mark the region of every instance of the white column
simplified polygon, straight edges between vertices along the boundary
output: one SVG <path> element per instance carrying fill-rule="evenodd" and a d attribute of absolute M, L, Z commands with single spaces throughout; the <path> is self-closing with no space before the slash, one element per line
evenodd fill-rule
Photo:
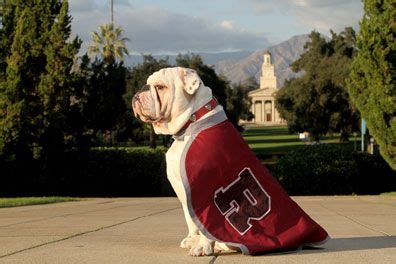
<path fill-rule="evenodd" d="M 275 123 L 275 111 L 274 100 L 270 101 L 272 102 L 272 122 Z"/>
<path fill-rule="evenodd" d="M 266 123 L 267 123 L 267 119 L 266 114 L 267 116 L 267 112 L 266 109 L 267 111 L 266 106 L 266 101 L 264 98 L 263 103 L 263 110 L 264 114 L 263 117 L 263 122 Z"/>
<path fill-rule="evenodd" d="M 263 112 L 262 117 L 262 123 L 265 123 L 266 118 L 265 115 L 265 100 L 262 100 L 262 114 Z"/>

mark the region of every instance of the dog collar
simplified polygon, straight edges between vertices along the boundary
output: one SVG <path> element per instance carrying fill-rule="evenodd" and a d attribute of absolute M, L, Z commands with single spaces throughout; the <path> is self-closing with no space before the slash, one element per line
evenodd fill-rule
<path fill-rule="evenodd" d="M 187 129 L 189 125 L 190 125 L 198 120 L 203 116 L 215 108 L 218 104 L 217 100 L 218 99 L 214 98 L 213 99 L 199 109 L 191 115 L 189 119 L 183 127 L 181 128 L 179 133 Z"/>

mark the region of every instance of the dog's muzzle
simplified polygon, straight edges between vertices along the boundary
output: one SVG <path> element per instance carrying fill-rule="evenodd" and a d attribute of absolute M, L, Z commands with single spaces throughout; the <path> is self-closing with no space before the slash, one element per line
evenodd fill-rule
<path fill-rule="evenodd" d="M 140 100 L 139 96 L 142 92 L 149 91 L 150 89 L 150 85 L 146 84 L 144 85 L 143 85 L 141 89 L 133 96 L 132 101 L 132 105 L 134 106 L 136 101 L 139 101 L 140 103 L 139 98 Z"/>
<path fill-rule="evenodd" d="M 146 84 L 136 93 L 132 99 L 132 108 L 135 115 L 135 117 L 140 118 L 142 121 L 152 123 L 157 122 L 161 119 L 160 115 L 158 118 L 153 118 L 150 114 L 146 114 L 144 113 L 144 109 L 148 110 L 147 109 L 147 98 L 142 98 L 142 93 L 146 92 L 150 92 L 151 85 Z"/>

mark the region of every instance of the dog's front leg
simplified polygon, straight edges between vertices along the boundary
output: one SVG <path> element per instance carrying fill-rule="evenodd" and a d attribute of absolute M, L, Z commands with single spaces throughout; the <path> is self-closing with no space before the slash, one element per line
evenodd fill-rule
<path fill-rule="evenodd" d="M 201 233 L 200 236 L 198 243 L 191 248 L 189 254 L 192 256 L 208 256 L 213 254 L 214 252 L 214 248 L 215 242 L 216 241 L 209 239 Z"/>
<path fill-rule="evenodd" d="M 185 218 L 188 228 L 188 236 L 181 241 L 180 246 L 180 247 L 188 249 L 190 249 L 195 245 L 198 243 L 200 234 L 199 235 L 199 230 L 191 218 L 188 211 L 187 205 L 184 203 L 182 203 L 183 210 Z"/>

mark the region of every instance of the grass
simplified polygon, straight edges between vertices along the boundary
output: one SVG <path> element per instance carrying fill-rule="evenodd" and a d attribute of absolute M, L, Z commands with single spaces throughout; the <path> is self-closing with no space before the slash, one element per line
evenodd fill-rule
<path fill-rule="evenodd" d="M 282 154 L 298 148 L 305 144 L 299 140 L 297 135 L 289 134 L 286 127 L 255 127 L 249 129 L 243 133 L 243 137 L 249 145 L 252 150 L 259 156 L 266 156 Z"/>
<path fill-rule="evenodd" d="M 298 138 L 298 134 L 290 134 L 286 126 L 271 126 L 269 127 L 253 127 L 244 132 L 243 136 L 246 141 L 259 158 L 265 161 L 276 161 L 280 157 L 284 155 L 288 152 L 300 148 L 306 144 Z M 337 134 L 332 136 L 326 136 L 321 138 L 321 143 L 338 143 L 339 136 Z M 349 147 L 354 147 L 353 139 L 350 140 L 352 141 L 348 143 Z M 355 144 L 359 147 L 360 141 Z"/>
<path fill-rule="evenodd" d="M 17 198 L 0 198 L 0 208 L 13 207 L 31 205 L 55 203 L 73 201 L 77 201 L 82 200 L 78 198 L 66 197 L 19 197 Z"/>
<path fill-rule="evenodd" d="M 381 193 L 381 195 L 388 196 L 396 196 L 396 190 L 395 192 L 391 192 Z"/>

